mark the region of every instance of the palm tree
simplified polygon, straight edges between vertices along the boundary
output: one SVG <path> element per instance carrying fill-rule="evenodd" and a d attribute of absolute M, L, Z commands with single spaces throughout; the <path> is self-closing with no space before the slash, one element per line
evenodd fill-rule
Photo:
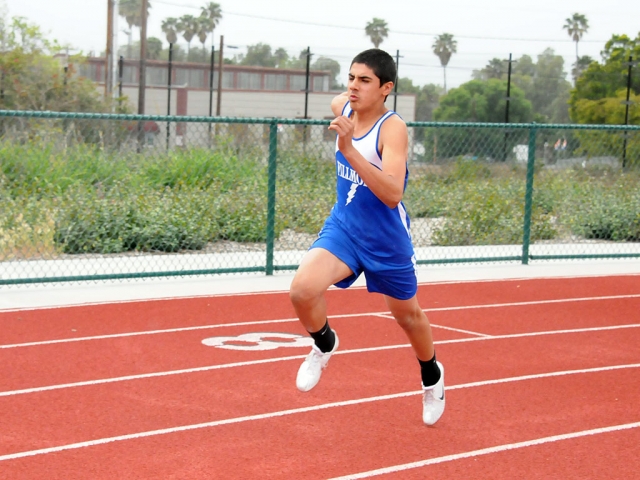
<path fill-rule="evenodd" d="M 446 68 L 453 53 L 457 53 L 457 41 L 454 39 L 452 34 L 444 33 L 435 38 L 434 44 L 432 46 L 434 54 L 439 57 L 441 65 L 444 71 L 444 92 L 447 93 L 446 80 Z"/>
<path fill-rule="evenodd" d="M 578 47 L 578 43 L 584 34 L 587 33 L 589 27 L 587 19 L 585 15 L 574 13 L 572 17 L 566 19 L 565 24 L 562 28 L 566 29 L 568 34 L 576 44 L 576 61 L 579 61 Z"/>
<path fill-rule="evenodd" d="M 205 45 L 209 32 L 213 32 L 213 24 L 212 20 L 207 17 L 201 15 L 201 16 L 197 18 L 197 26 L 198 28 L 196 33 L 203 46 L 203 53 L 206 58 L 206 52 Z M 213 36 L 212 41 L 213 43 Z"/>
<path fill-rule="evenodd" d="M 161 29 L 166 36 L 168 43 L 176 45 L 177 40 L 177 36 L 179 29 L 179 23 L 178 19 L 170 17 L 164 20 L 161 25 Z"/>
<path fill-rule="evenodd" d="M 120 16 L 124 17 L 128 25 L 129 29 L 127 32 L 128 38 L 127 56 L 131 58 L 132 34 L 132 29 L 134 26 L 141 27 L 142 19 L 142 0 L 119 0 L 118 5 L 118 12 Z M 149 11 L 152 5 L 147 1 L 147 16 L 149 15 Z"/>
<path fill-rule="evenodd" d="M 212 2 L 210 2 L 201 8 L 201 16 L 209 20 L 206 24 L 209 28 L 206 33 L 211 33 L 212 44 L 213 42 L 213 34 L 214 30 L 222 19 L 222 13 L 221 8 L 219 4 Z M 204 47 L 204 41 L 203 43 L 203 49 Z"/>
<path fill-rule="evenodd" d="M 371 41 L 377 49 L 379 46 L 388 35 L 388 27 L 387 22 L 383 20 L 378 18 L 373 18 L 373 20 L 366 25 L 365 30 L 365 34 L 370 37 Z"/>
<path fill-rule="evenodd" d="M 178 29 L 182 34 L 183 38 L 188 42 L 187 60 L 189 59 L 190 47 L 190 43 L 198 31 L 199 27 L 199 23 L 197 18 L 192 15 L 183 15 L 178 22 Z"/>

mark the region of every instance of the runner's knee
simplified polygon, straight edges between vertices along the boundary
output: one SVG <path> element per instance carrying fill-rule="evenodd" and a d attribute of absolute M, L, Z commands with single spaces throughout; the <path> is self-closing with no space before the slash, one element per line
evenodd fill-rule
<path fill-rule="evenodd" d="M 315 286 L 308 282 L 294 278 L 291 285 L 289 293 L 290 299 L 293 304 L 297 306 L 303 306 L 312 303 L 322 296 L 322 291 L 318 290 Z"/>

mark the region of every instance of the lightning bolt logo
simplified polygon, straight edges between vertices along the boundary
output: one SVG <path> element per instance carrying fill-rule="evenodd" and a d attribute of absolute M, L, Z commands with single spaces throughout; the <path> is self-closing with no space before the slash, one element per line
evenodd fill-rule
<path fill-rule="evenodd" d="M 347 200 L 345 206 L 349 204 L 353 199 L 356 193 L 356 190 L 358 186 L 358 184 L 354 183 L 352 183 L 351 187 L 349 193 L 348 191 Z"/>

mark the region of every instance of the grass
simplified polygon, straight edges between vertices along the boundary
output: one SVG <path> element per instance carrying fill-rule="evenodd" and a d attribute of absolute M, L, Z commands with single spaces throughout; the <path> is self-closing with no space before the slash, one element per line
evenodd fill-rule
<path fill-rule="evenodd" d="M 58 254 L 117 253 L 128 251 L 152 251 L 171 252 L 202 249 L 209 243 L 224 240 L 243 242 L 262 242 L 266 241 L 268 168 L 263 158 L 238 155 L 234 149 L 209 150 L 203 149 L 176 150 L 168 154 L 120 156 L 81 144 L 61 151 L 47 145 L 26 145 L 3 143 L 0 149 L 0 260 L 54 256 Z M 459 160 L 447 165 L 412 165 L 410 180 L 404 201 L 411 217 L 445 218 L 441 228 L 434 233 L 433 240 L 437 245 L 480 245 L 521 243 L 524 214 L 525 172 L 523 167 Z M 640 241 L 640 193 L 638 172 L 622 172 L 606 168 L 590 169 L 577 168 L 563 171 L 540 170 L 536 172 L 532 220 L 532 241 L 554 239 L 566 235 L 613 241 Z M 307 156 L 284 149 L 279 154 L 277 172 L 276 220 L 274 227 L 276 238 L 285 228 L 306 233 L 318 233 L 335 200 L 335 172 L 332 160 L 311 155 Z"/>

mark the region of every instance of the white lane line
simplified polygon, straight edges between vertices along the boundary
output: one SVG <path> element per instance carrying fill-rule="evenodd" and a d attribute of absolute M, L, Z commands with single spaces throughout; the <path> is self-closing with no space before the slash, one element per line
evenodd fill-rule
<path fill-rule="evenodd" d="M 426 312 L 451 311 L 471 309 L 494 308 L 511 307 L 561 303 L 580 302 L 594 301 L 611 300 L 625 299 L 640 298 L 640 294 L 631 294 L 627 295 L 602 296 L 596 297 L 583 297 L 547 300 L 533 301 L 513 302 L 507 303 L 485 304 L 469 306 L 447 307 L 423 309 Z"/>
<path fill-rule="evenodd" d="M 634 422 L 625 424 L 580 431 L 571 433 L 550 436 L 526 441 L 496 446 L 457 454 L 453 454 L 395 466 L 349 475 L 339 477 L 335 477 L 330 480 L 353 480 L 369 478 L 376 476 L 400 472 L 406 470 L 419 468 L 431 465 L 454 461 L 529 447 L 584 437 L 588 436 L 621 431 L 640 427 L 640 422 Z"/>
<path fill-rule="evenodd" d="M 135 380 L 175 375 L 196 373 L 230 368 L 241 367 L 301 359 L 306 357 L 306 354 L 232 363 L 150 373 L 125 376 L 61 384 L 0 392 L 0 397 L 34 393 L 63 389 Z M 614 330 L 640 327 L 640 323 L 632 325 L 626 325 L 588 328 L 569 330 L 547 331 L 468 338 L 437 341 L 433 343 L 436 345 L 463 343 L 477 341 L 497 340 L 548 335 L 581 333 Z M 375 352 L 405 348 L 410 348 L 410 343 L 393 345 L 370 347 L 346 350 L 338 350 L 334 355 Z"/>
<path fill-rule="evenodd" d="M 298 322 L 297 318 L 282 319 L 231 323 L 166 329 L 147 331 L 143 331 L 72 338 L 0 345 L 0 349 L 5 349 L 56 344 L 65 343 L 98 340 L 156 334 L 173 333 L 230 327 L 287 323 Z M 422 310 L 426 312 L 436 312 L 466 310 L 489 308 L 498 308 L 576 302 L 640 298 L 640 294 L 627 295 L 572 298 L 562 299 L 492 304 L 487 304 L 464 306 L 428 308 Z M 350 314 L 329 315 L 329 318 L 353 318 L 367 316 L 379 316 L 387 318 L 392 318 L 388 312 L 370 312 Z"/>
<path fill-rule="evenodd" d="M 492 337 L 492 335 L 485 334 L 477 332 L 461 329 L 439 325 L 431 323 L 430 322 L 431 327 L 436 328 L 462 333 L 481 337 Z"/>
<path fill-rule="evenodd" d="M 0 455 L 0 461 L 3 461 L 88 447 L 121 441 L 137 439 L 199 429 L 273 418 L 327 409 L 401 398 L 423 394 L 422 390 L 414 391 L 329 403 L 312 406 L 233 418 L 201 423 L 148 431 L 103 438 L 53 447 L 20 452 L 11 454 Z M 570 375 L 594 373 L 625 369 L 640 368 L 640 363 L 635 364 L 619 365 L 587 369 L 571 370 L 545 373 L 541 374 L 512 377 L 462 384 L 446 387 L 449 390 L 479 387 L 482 386 Z"/>
<path fill-rule="evenodd" d="M 435 328 L 439 328 L 443 329 L 471 335 L 487 337 L 492 336 L 476 332 L 450 327 L 438 325 L 430 322 L 431 327 Z M 375 316 L 388 319 L 395 320 L 395 318 L 391 315 L 376 314 Z"/>

